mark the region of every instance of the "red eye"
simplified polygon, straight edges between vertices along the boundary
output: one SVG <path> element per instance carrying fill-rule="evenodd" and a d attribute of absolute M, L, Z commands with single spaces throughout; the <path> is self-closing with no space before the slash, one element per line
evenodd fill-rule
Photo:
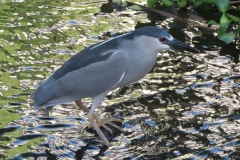
<path fill-rule="evenodd" d="M 158 39 L 160 40 L 158 41 L 162 42 L 166 40 L 166 38 L 164 37 L 162 37 Z"/>

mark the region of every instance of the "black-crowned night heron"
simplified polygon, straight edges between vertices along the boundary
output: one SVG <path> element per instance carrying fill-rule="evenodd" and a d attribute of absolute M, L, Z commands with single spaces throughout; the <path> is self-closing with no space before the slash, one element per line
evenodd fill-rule
<path fill-rule="evenodd" d="M 99 126 L 102 126 L 111 132 L 111 129 L 104 124 L 109 124 L 121 130 L 121 128 L 115 125 L 111 121 L 118 121 L 115 119 L 101 120 L 97 114 L 93 114 L 97 107 L 103 100 L 109 91 L 115 88 L 128 85 L 142 78 L 151 70 L 155 63 L 159 51 L 163 50 L 176 49 L 189 51 L 195 53 L 199 52 L 191 47 L 173 38 L 168 32 L 163 29 L 152 26 L 148 26 L 136 30 L 99 43 L 88 47 L 71 58 L 46 80 L 32 93 L 31 97 L 34 101 L 34 109 L 44 108 L 75 101 L 78 106 L 88 113 L 88 119 L 91 125 L 97 132 L 105 145 L 110 146 L 110 144 L 100 129 Z M 81 99 L 87 97 L 92 97 L 92 105 L 90 110 L 81 104 Z M 98 123 L 98 125 L 96 124 L 95 119 Z"/>

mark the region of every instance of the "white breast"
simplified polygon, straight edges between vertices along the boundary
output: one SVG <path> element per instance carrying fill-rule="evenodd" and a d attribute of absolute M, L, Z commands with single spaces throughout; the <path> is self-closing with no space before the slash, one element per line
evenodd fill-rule
<path fill-rule="evenodd" d="M 126 65 L 127 65 L 124 77 L 119 85 L 117 85 L 118 87 L 126 85 L 130 83 L 132 83 L 144 77 L 151 70 L 155 63 L 157 57 L 158 51 L 157 47 L 151 45 L 156 44 L 156 39 L 154 38 L 150 38 L 146 36 L 140 36 L 142 37 L 138 37 L 136 41 L 138 43 L 134 43 L 130 40 L 124 41 L 124 43 L 122 43 L 120 48 L 123 48 L 123 50 L 127 55 L 127 61 Z"/>

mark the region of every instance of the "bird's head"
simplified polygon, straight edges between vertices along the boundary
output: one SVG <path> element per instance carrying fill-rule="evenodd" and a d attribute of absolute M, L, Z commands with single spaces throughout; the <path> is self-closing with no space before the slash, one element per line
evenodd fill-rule
<path fill-rule="evenodd" d="M 157 48 L 155 49 L 159 51 L 164 50 L 175 49 L 179 50 L 188 51 L 194 53 L 198 53 L 198 51 L 192 47 L 174 38 L 165 30 L 164 29 L 152 26 L 150 26 L 146 27 L 140 28 L 134 31 L 133 34 L 137 36 L 141 36 L 148 37 L 144 39 L 149 47 L 152 47 Z"/>

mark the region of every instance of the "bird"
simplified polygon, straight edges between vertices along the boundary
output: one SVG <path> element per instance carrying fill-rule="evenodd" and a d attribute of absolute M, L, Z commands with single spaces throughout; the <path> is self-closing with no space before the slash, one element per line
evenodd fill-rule
<path fill-rule="evenodd" d="M 105 128 L 110 132 L 113 131 L 105 125 L 109 124 L 120 130 L 122 128 L 111 122 L 119 121 L 115 118 L 104 120 L 100 118 L 98 114 L 94 112 L 95 110 L 101 103 L 110 91 L 116 88 L 125 86 L 137 81 L 144 77 L 153 67 L 156 62 L 157 56 L 160 51 L 174 49 L 195 53 L 198 53 L 198 50 L 174 38 L 165 30 L 156 26 L 146 26 L 124 34 L 120 35 L 108 40 L 89 46 L 72 57 L 58 69 L 48 78 L 40 84 L 36 90 L 30 96 L 34 103 L 34 109 L 37 110 L 41 108 L 46 108 L 75 101 L 76 104 L 87 113 L 87 117 L 90 124 L 96 131 L 102 140 L 101 142 L 107 146 L 111 146 L 111 143 L 107 139 L 99 127 L 101 126 Z M 81 99 L 87 97 L 92 98 L 91 110 L 83 105 Z"/>

